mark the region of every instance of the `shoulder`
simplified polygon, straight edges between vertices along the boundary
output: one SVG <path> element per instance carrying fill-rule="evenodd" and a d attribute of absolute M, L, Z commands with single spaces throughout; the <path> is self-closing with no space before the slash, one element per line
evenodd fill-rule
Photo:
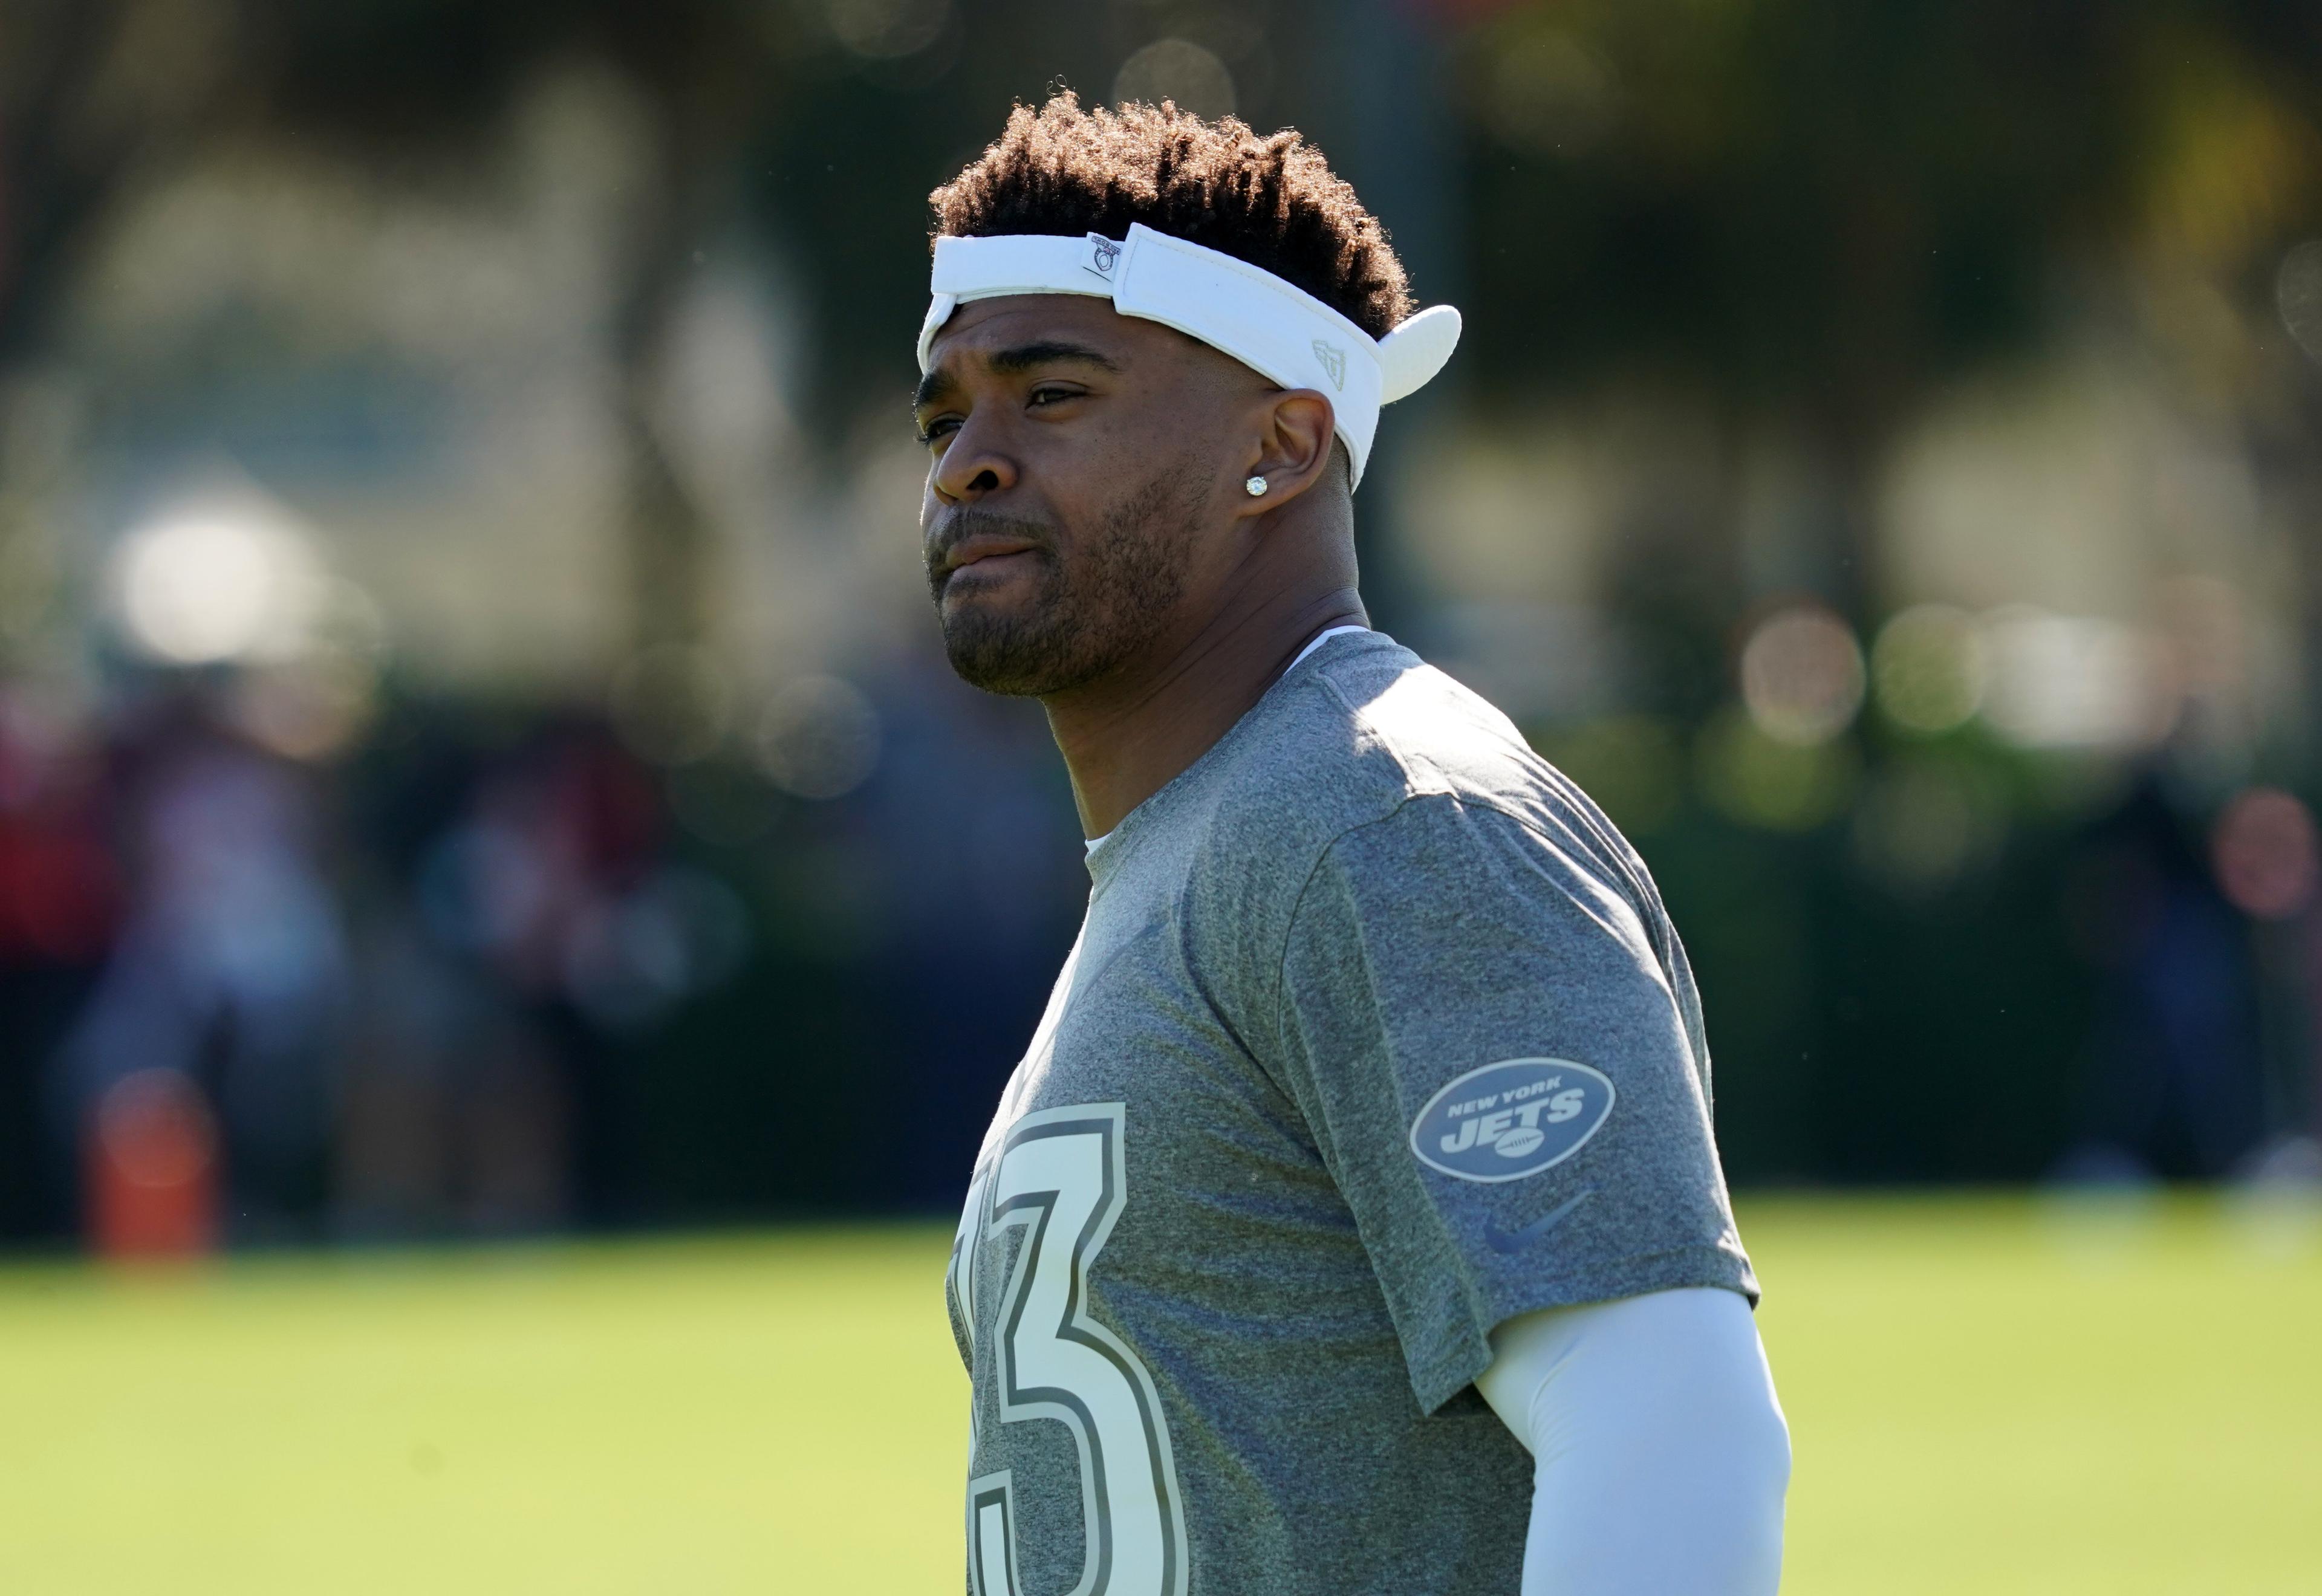
<path fill-rule="evenodd" d="M 1387 638 L 1375 635 L 1330 643 L 1284 678 L 1238 730 L 1208 779 L 1178 878 L 1175 923 L 1192 967 L 1225 1008 L 1244 1017 L 1272 1013 L 1295 927 L 1341 950 L 1349 927 L 1414 945 L 1469 939 L 1495 923 L 1509 936 L 1601 939 L 1604 948 L 1681 980 L 1682 955 L 1645 865 L 1595 803 L 1528 745 L 1509 717 L 1479 696 Z"/>
<path fill-rule="evenodd" d="M 1379 637 L 1353 640 L 1356 646 L 1318 652 L 1311 666 L 1310 690 L 1327 699 L 1367 741 L 1392 752 L 1405 781 L 1404 797 L 1426 792 L 1513 791 L 1528 788 L 1547 768 L 1511 721 L 1496 707 L 1403 646 Z"/>
<path fill-rule="evenodd" d="M 1432 827 L 1421 824 L 1381 825 L 1398 816 L 1458 811 L 1494 816 L 1605 881 L 1647 916 L 1650 889 L 1641 862 L 1596 805 L 1531 749 L 1513 724 L 1496 707 L 1383 634 L 1333 640 L 1279 682 L 1240 729 L 1219 777 L 1196 848 L 1194 875 L 1230 897 L 1245 911 L 1285 891 L 1294 899 L 1325 856 L 1360 838 L 1373 850 L 1407 836 L 1417 845 Z"/>
<path fill-rule="evenodd" d="M 1252 713 L 1219 789 L 1216 826 L 1225 835 L 1314 838 L 1320 845 L 1337 834 L 1390 815 L 1413 796 L 1474 789 L 1516 791 L 1546 768 L 1498 709 L 1380 634 L 1333 641 L 1292 670 Z"/>
<path fill-rule="evenodd" d="M 1510 718 L 1490 702 L 1394 641 L 1375 634 L 1321 650 L 1260 707 L 1269 721 L 1239 748 L 1214 814 L 1212 842 L 1277 846 L 1294 838 L 1311 863 L 1339 838 L 1396 816 L 1418 798 L 1449 798 L 1458 808 L 1497 814 L 1560 849 L 1625 873 L 1636 856 L 1608 818 L 1579 789 L 1532 749 Z"/>

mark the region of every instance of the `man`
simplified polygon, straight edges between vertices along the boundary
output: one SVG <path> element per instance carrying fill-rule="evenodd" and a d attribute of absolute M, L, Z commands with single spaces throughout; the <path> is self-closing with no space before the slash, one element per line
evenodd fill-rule
<path fill-rule="evenodd" d="M 1084 926 L 981 1151 L 947 1278 L 954 1327 L 974 1382 L 966 1572 L 977 1596 L 1420 1596 L 1430 1591 L 1753 1596 L 1776 1589 L 1788 1442 L 1749 1310 L 1758 1290 L 1732 1220 L 1709 1126 L 1709 1063 L 1690 971 L 1643 865 L 1590 801 L 1531 752 L 1502 715 L 1365 624 L 1352 549 L 1352 508 L 1381 406 L 1431 378 L 1457 342 L 1456 312 L 1414 315 L 1384 231 L 1299 137 L 1144 106 L 1087 113 L 1066 96 L 1012 114 L 1003 137 L 933 197 L 937 242 L 915 415 L 933 460 L 922 507 L 926 561 L 950 661 L 978 687 L 1040 698 L 1073 778 L 1094 881 Z"/>

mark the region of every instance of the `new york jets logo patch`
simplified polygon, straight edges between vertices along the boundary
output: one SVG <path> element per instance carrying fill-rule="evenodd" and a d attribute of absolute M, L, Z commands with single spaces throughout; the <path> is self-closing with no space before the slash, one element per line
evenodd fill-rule
<path fill-rule="evenodd" d="M 1612 1081 L 1594 1068 L 1565 1060 L 1523 1057 L 1488 1064 L 1456 1078 L 1431 1098 L 1412 1123 L 1409 1142 L 1415 1155 L 1429 1167 L 1457 1179 L 1488 1183 L 1513 1181 L 1537 1174 L 1571 1156 L 1604 1125 L 1615 1098 Z"/>

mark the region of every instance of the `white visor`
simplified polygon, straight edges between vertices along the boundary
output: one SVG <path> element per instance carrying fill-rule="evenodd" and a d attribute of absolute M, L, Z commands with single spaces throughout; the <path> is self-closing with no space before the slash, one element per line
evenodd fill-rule
<path fill-rule="evenodd" d="M 1286 388 L 1317 389 L 1332 404 L 1337 434 L 1347 445 L 1356 484 L 1363 475 L 1382 406 L 1419 389 L 1446 364 L 1458 340 L 1462 322 L 1458 310 L 1443 305 L 1415 314 L 1376 342 L 1342 315 L 1285 280 L 1237 258 L 1132 223 L 1124 242 L 1102 236 L 1016 235 L 938 238 L 935 246 L 931 304 L 917 345 L 919 369 L 926 373 L 935 336 L 959 305 L 979 299 L 1015 295 L 1072 294 L 1109 298 L 1117 313 L 1158 322 L 1218 349 Z"/>

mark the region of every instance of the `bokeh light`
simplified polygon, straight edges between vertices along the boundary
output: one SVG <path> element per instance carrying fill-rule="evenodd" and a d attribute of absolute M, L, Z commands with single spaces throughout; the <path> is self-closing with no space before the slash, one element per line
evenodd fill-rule
<path fill-rule="evenodd" d="M 1148 44 L 1129 56 L 1119 70 L 1112 87 L 1113 103 L 1141 102 L 1156 105 L 1166 99 L 1184 109 L 1210 118 L 1230 114 L 1236 110 L 1236 87 L 1232 72 L 1217 53 L 1187 39 L 1169 38 Z"/>
<path fill-rule="evenodd" d="M 1860 651 L 1851 630 L 1836 614 L 1818 605 L 1798 605 L 1778 611 L 1760 624 L 1744 644 L 1741 663 L 1742 694 L 1751 720 L 1769 739 L 1793 746 L 1810 747 L 1828 741 L 1849 726 L 1862 705 L 1866 677 Z"/>
<path fill-rule="evenodd" d="M 1983 641 L 1973 616 L 1952 606 L 1927 604 L 1911 606 L 1895 615 L 1879 629 L 1871 652 L 1871 680 L 1879 710 L 1897 726 L 1921 734 L 1936 734 L 1954 729 L 1972 718 L 1982 701 L 1988 668 Z"/>
<path fill-rule="evenodd" d="M 871 776 L 879 760 L 882 731 L 876 707 L 857 687 L 835 676 L 815 675 L 794 679 L 771 698 L 762 716 L 755 745 L 760 765 L 773 784 L 794 796 L 812 799 L 834 799 L 854 790 Z"/>
<path fill-rule="evenodd" d="M 138 529 L 124 538 L 114 557 L 114 580 L 129 640 L 147 655 L 174 664 L 196 665 L 251 657 L 280 656 L 296 649 L 325 601 L 322 567 L 306 543 L 280 521 L 259 513 L 218 512 L 165 517 Z"/>
<path fill-rule="evenodd" d="M 1999 608 L 1983 619 L 1990 667 L 1983 716 L 2007 740 L 2027 748 L 2129 750 L 2149 745 L 2166 731 L 2157 698 L 2162 666 L 2153 642 L 2133 626 L 2103 618 L 2057 614 L 2018 604 Z"/>
<path fill-rule="evenodd" d="M 1696 773 L 1704 797 L 1714 808 L 1743 824 L 1775 832 L 1806 831 L 1842 814 L 1860 780 L 1860 762 L 1848 744 L 1836 741 L 1805 743 L 1774 739 L 1753 717 L 1730 708 L 1706 724 L 1696 741 Z"/>
<path fill-rule="evenodd" d="M 2212 857 L 2220 889 L 2243 912 L 2262 920 L 2283 920 L 2302 912 L 2313 899 L 2322 867 L 2313 816 L 2302 800 L 2278 788 L 2260 786 L 2239 792 L 2220 814 L 2211 835 Z"/>
<path fill-rule="evenodd" d="M 235 686 L 229 705 L 233 722 L 263 746 L 288 758 L 305 761 L 324 760 L 349 747 L 370 724 L 376 707 L 377 675 L 367 660 L 350 652 L 333 651 L 251 669 Z"/>
<path fill-rule="evenodd" d="M 101 1098 L 96 1124 L 98 1139 L 125 1181 L 142 1187 L 177 1186 L 201 1176 L 214 1157 L 214 1126 L 197 1088 L 180 1072 L 156 1068 L 135 1072 L 114 1083 Z"/>
<path fill-rule="evenodd" d="M 219 1134 L 209 1106 L 191 1077 L 172 1068 L 149 1067 L 123 1075 L 105 1090 L 96 1106 L 89 1152 L 92 1239 L 100 1251 L 115 1258 L 181 1256 L 207 1250 L 215 1236 L 215 1180 L 218 1159 Z"/>
<path fill-rule="evenodd" d="M 2310 358 L 2322 361 L 2322 240 L 2310 240 L 2297 244 L 2285 252 L 2276 273 L 2276 301 L 2284 326 Z"/>
<path fill-rule="evenodd" d="M 1545 31 L 1530 34 L 1504 49 L 1491 51 L 1481 63 L 1476 87 L 1481 113 L 1495 134 L 1513 147 L 1551 157 L 1577 157 L 1602 143 L 1615 123 L 1619 107 L 1618 84 L 1609 63 L 1565 32 Z"/>
<path fill-rule="evenodd" d="M 889 59 L 910 55 L 929 46 L 940 36 L 950 15 L 949 0 L 827 0 L 826 11 L 833 34 L 849 52 L 872 59 Z"/>
<path fill-rule="evenodd" d="M 1922 756 L 1897 761 L 1869 782 L 1853 814 L 1850 840 L 1855 860 L 1867 875 L 1898 896 L 1907 898 L 1929 897 L 1950 889 L 1997 858 L 2007 835 L 2006 797 L 1989 775 L 1964 762 Z"/>

